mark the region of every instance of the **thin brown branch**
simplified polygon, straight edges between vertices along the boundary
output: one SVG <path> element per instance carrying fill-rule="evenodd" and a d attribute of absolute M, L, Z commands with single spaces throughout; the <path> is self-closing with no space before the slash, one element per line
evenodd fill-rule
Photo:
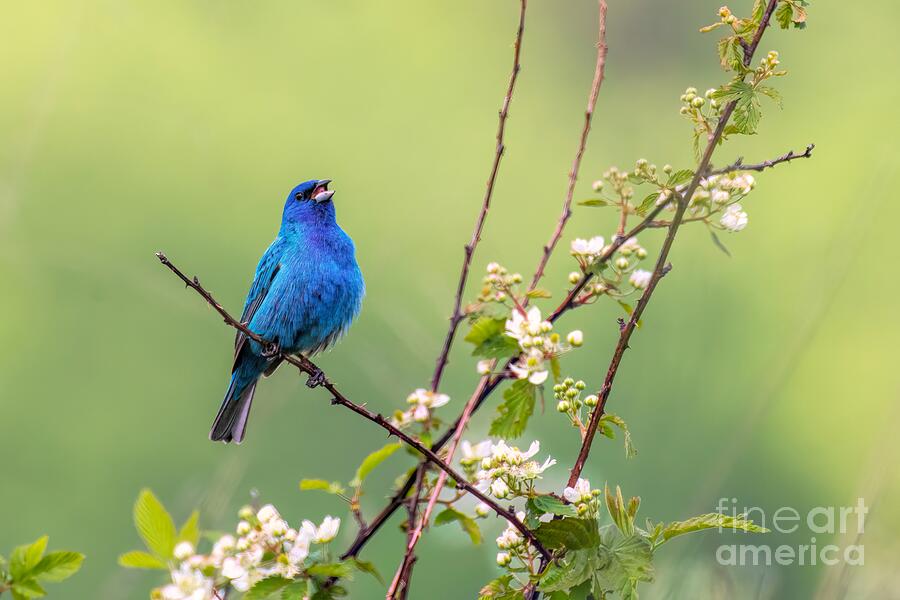
<path fill-rule="evenodd" d="M 370 523 L 366 530 L 361 530 L 354 541 L 341 557 L 342 559 L 357 556 L 366 544 L 402 504 L 404 499 L 413 487 L 416 474 L 412 474 L 390 499 L 385 507 Z M 623 236 L 614 240 L 605 253 L 598 258 L 597 265 L 606 263 L 620 246 L 629 238 L 637 235 L 648 227 L 663 209 L 663 204 L 654 208 L 642 221 Z M 567 312 L 579 306 L 576 300 L 595 276 L 587 272 L 582 280 L 572 288 L 564 299 L 548 317 L 549 321 L 554 322 Z M 473 413 L 479 409 L 494 390 L 505 380 L 511 360 L 508 360 L 498 375 L 493 376 L 487 384 L 473 407 Z M 432 444 L 432 450 L 437 452 L 450 440 L 459 425 L 459 418 L 452 426 Z"/>
<path fill-rule="evenodd" d="M 676 211 L 661 249 L 653 272 L 646 288 L 637 303 L 627 323 L 622 329 L 602 386 L 598 392 L 599 402 L 592 414 L 584 440 L 570 474 L 568 485 L 573 487 L 580 476 L 589 455 L 592 443 L 611 392 L 614 380 L 630 339 L 660 280 L 669 271 L 668 256 L 690 200 L 708 169 L 712 156 L 736 107 L 737 101 L 732 101 L 726 105 L 715 130 L 708 142 L 691 182 L 683 193 L 678 195 Z M 745 66 L 749 65 L 758 46 L 763 33 L 767 26 L 778 0 L 769 0 L 761 22 L 750 45 L 745 51 L 744 62 Z"/>
<path fill-rule="evenodd" d="M 408 540 L 407 548 L 387 595 L 388 600 L 396 598 L 397 587 L 403 584 L 407 585 L 411 574 L 415 548 L 425 528 L 429 522 L 432 513 L 447 479 L 447 472 L 441 472 L 431 494 L 426 508 L 414 529 L 412 529 L 415 519 L 410 521 L 411 534 Z M 446 454 L 446 462 L 451 464 L 456 450 L 468 423 L 474 411 L 475 406 L 489 382 L 490 376 L 482 376 L 477 388 L 465 405 L 463 412 L 456 424 L 451 442 Z M 421 494 L 416 494 L 416 499 Z M 421 488 L 419 484 L 417 491 Z"/>
<path fill-rule="evenodd" d="M 458 326 L 465 316 L 462 310 L 462 301 L 474 252 L 481 236 L 489 209 L 501 160 L 505 150 L 504 135 L 509 109 L 521 66 L 520 61 L 520 53 L 524 30 L 527 0 L 520 0 L 519 21 L 514 44 L 513 65 L 503 103 L 499 112 L 495 151 L 480 212 L 477 218 L 471 239 L 464 247 L 464 257 L 457 286 L 450 323 L 441 351 L 437 359 L 431 383 L 431 391 L 437 391 L 444 371 Z"/>
<path fill-rule="evenodd" d="M 753 164 L 747 164 L 743 163 L 743 157 L 740 157 L 730 164 L 724 167 L 715 169 L 711 168 L 708 170 L 707 175 L 723 174 L 738 170 L 745 171 L 752 171 L 761 172 L 768 168 L 772 168 L 779 164 L 802 158 L 810 158 L 815 147 L 815 144 L 809 143 L 803 153 L 796 153 L 792 150 L 785 154 L 776 158 Z"/>
<path fill-rule="evenodd" d="M 388 431 L 389 435 L 396 437 L 419 452 L 427 460 L 453 478 L 459 488 L 471 494 L 508 521 L 545 557 L 550 555 L 528 528 L 516 518 L 515 514 L 499 505 L 479 490 L 429 448 L 425 446 L 418 440 L 394 425 L 381 414 L 374 413 L 363 406 L 354 403 L 348 399 L 326 378 L 320 375 L 322 371 L 309 359 L 300 355 L 294 355 L 279 351 L 278 356 L 296 367 L 303 372 L 317 377 L 317 387 L 324 387 L 332 397 L 331 403 L 346 408 Z M 201 296 L 220 314 L 228 325 L 244 333 L 250 338 L 267 348 L 274 346 L 270 341 L 266 340 L 232 317 L 200 283 L 198 278 L 189 279 L 161 252 L 155 253 L 160 261 L 164 265 Z"/>
<path fill-rule="evenodd" d="M 571 208 L 576 184 L 591 127 L 593 113 L 604 77 L 606 56 L 608 48 L 606 42 L 606 23 L 607 5 L 605 0 L 599 0 L 598 35 L 596 64 L 582 129 L 573 163 L 568 178 L 568 184 L 562 211 L 556 226 L 549 241 L 543 248 L 543 253 L 528 289 L 534 290 L 543 276 L 545 268 L 556 246 L 561 238 L 565 227 L 572 214 Z"/>

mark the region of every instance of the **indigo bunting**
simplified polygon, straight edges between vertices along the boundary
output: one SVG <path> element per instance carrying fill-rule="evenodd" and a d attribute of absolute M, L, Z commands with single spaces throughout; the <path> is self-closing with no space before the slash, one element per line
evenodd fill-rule
<path fill-rule="evenodd" d="M 302 353 L 307 356 L 327 349 L 345 333 L 360 310 L 365 290 L 363 279 L 355 257 L 353 240 L 337 225 L 332 198 L 335 192 L 327 190 L 330 180 L 310 180 L 296 186 L 288 195 L 284 208 L 281 226 L 277 236 L 260 260 L 240 319 L 249 329 L 275 345 L 278 351 L 267 348 L 238 331 L 236 338 L 231 380 L 209 436 L 211 440 L 240 443 L 243 439 L 255 389 L 261 375 L 269 376 L 281 363 L 280 353 Z"/>

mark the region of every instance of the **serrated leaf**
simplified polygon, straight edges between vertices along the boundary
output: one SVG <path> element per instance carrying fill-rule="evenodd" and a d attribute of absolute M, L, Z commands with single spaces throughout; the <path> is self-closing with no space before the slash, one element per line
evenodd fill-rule
<path fill-rule="evenodd" d="M 589 199 L 583 200 L 578 202 L 578 205 L 590 207 L 602 207 L 607 206 L 611 204 L 611 202 L 605 199 L 596 198 L 594 199 Z"/>
<path fill-rule="evenodd" d="M 165 560 L 172 558 L 172 553 L 175 545 L 176 535 L 175 526 L 171 517 L 162 504 L 149 489 L 144 489 L 140 493 L 134 507 L 134 522 L 140 536 L 149 550 L 158 557 Z"/>
<path fill-rule="evenodd" d="M 534 532 L 539 541 L 549 548 L 563 548 L 567 550 L 576 550 L 595 547 L 600 543 L 600 539 L 597 522 L 593 519 L 564 518 L 554 520 L 541 524 Z"/>
<path fill-rule="evenodd" d="M 480 589 L 478 600 L 517 600 L 523 597 L 521 592 L 510 587 L 512 580 L 512 575 L 507 574 L 493 580 Z"/>
<path fill-rule="evenodd" d="M 471 355 L 486 358 L 505 358 L 514 356 L 520 353 L 517 341 L 505 333 L 505 319 L 496 319 L 488 317 L 480 317 L 472 326 L 469 332 L 464 339 L 475 346 Z"/>
<path fill-rule="evenodd" d="M 281 600 L 303 600 L 306 598 L 310 597 L 313 591 L 311 580 L 302 580 L 296 580 L 284 588 L 281 593 Z"/>
<path fill-rule="evenodd" d="M 129 568 L 154 569 L 158 569 L 167 570 L 167 565 L 162 560 L 147 552 L 141 551 L 132 551 L 120 555 L 118 559 L 118 565 Z"/>
<path fill-rule="evenodd" d="M 257 582 L 243 595 L 242 600 L 264 600 L 279 592 L 292 583 L 292 580 L 277 576 L 268 577 Z"/>
<path fill-rule="evenodd" d="M 790 4 L 782 2 L 775 11 L 774 15 L 777 22 L 782 29 L 787 29 L 791 26 L 793 15 L 793 10 Z"/>
<path fill-rule="evenodd" d="M 403 446 L 400 441 L 395 443 L 390 443 L 371 453 L 362 461 L 351 484 L 354 487 L 359 487 L 365 479 L 374 469 L 395 452 Z"/>
<path fill-rule="evenodd" d="M 738 530 L 755 533 L 767 533 L 769 530 L 756 524 L 740 515 L 735 517 L 718 513 L 707 513 L 682 521 L 678 521 L 667 524 L 662 531 L 660 544 L 674 537 L 688 533 L 714 528 Z"/>
<path fill-rule="evenodd" d="M 350 578 L 352 575 L 352 567 L 350 563 L 346 562 L 338 562 L 336 563 L 323 563 L 315 564 L 306 569 L 308 574 L 320 577 L 334 577 L 342 579 Z"/>
<path fill-rule="evenodd" d="M 595 595 L 599 590 L 617 591 L 625 598 L 636 598 L 636 584 L 640 581 L 652 581 L 653 577 L 652 557 L 653 548 L 649 541 L 640 534 L 622 535 L 618 529 L 608 525 L 602 532 L 602 546 L 600 552 L 607 562 L 605 566 L 594 573 L 595 583 Z"/>
<path fill-rule="evenodd" d="M 467 515 L 449 506 L 435 517 L 434 524 L 438 526 L 453 522 L 458 522 L 462 528 L 469 536 L 473 544 L 477 545 L 481 543 L 482 539 L 482 535 L 479 527 L 476 521 Z"/>
<path fill-rule="evenodd" d="M 176 543 L 184 541 L 191 543 L 196 548 L 200 538 L 199 519 L 199 512 L 195 510 L 184 523 L 180 529 L 177 535 Z"/>
<path fill-rule="evenodd" d="M 605 413 L 601 418 L 601 424 L 610 423 L 617 426 L 623 433 L 626 458 L 632 458 L 637 455 L 637 451 L 633 444 L 630 431 L 625 421 L 620 417 L 611 413 Z"/>
<path fill-rule="evenodd" d="M 79 570 L 84 559 L 84 555 L 78 552 L 64 551 L 55 551 L 46 554 L 30 572 L 30 576 L 43 581 L 58 582 L 70 577 Z"/>
<path fill-rule="evenodd" d="M 505 390 L 503 395 L 504 401 L 498 408 L 499 414 L 491 424 L 489 434 L 507 439 L 512 439 L 521 436 L 527 426 L 528 420 L 533 413 L 536 396 L 536 387 L 523 378 L 514 382 L 510 387 Z"/>
<path fill-rule="evenodd" d="M 302 479 L 299 484 L 299 489 L 304 491 L 309 490 L 317 490 L 324 491 L 327 493 L 337 495 L 343 495 L 347 492 L 339 482 L 331 482 L 321 479 Z"/>
<path fill-rule="evenodd" d="M 562 560 L 552 562 L 544 572 L 540 580 L 540 589 L 545 592 L 567 591 L 589 580 L 593 572 L 601 566 L 598 559 L 596 549 L 584 549 L 586 550 L 569 551 Z"/>
<path fill-rule="evenodd" d="M 577 511 L 572 505 L 567 503 L 561 499 L 550 495 L 539 495 L 528 499 L 526 506 L 534 512 L 541 514 L 550 514 L 567 517 L 578 517 Z"/>
<path fill-rule="evenodd" d="M 690 181 L 694 175 L 694 171 L 690 169 L 682 169 L 675 172 L 670 175 L 666 183 L 667 187 L 673 187 Z"/>
<path fill-rule="evenodd" d="M 654 191 L 645 197 L 640 204 L 636 209 L 637 214 L 644 216 L 651 208 L 655 206 L 656 202 L 660 196 L 660 192 Z"/>
<path fill-rule="evenodd" d="M 781 106 L 783 106 L 782 97 L 778 90 L 770 86 L 758 86 L 755 90 L 759 93 L 765 95 L 770 98 Z"/>

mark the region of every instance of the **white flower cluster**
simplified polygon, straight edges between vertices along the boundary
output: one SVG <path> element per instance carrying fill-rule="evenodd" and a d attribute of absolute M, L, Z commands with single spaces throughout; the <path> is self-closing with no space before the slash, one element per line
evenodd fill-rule
<path fill-rule="evenodd" d="M 519 556 L 527 551 L 527 544 L 519 531 L 511 523 L 507 527 L 496 540 L 496 544 L 501 551 L 497 554 L 496 559 L 497 564 L 504 567 L 510 564 L 514 555 Z M 516 512 L 516 517 L 520 522 L 524 521 L 526 515 L 524 511 Z"/>
<path fill-rule="evenodd" d="M 590 483 L 587 479 L 579 478 L 574 487 L 566 487 L 563 491 L 563 496 L 565 500 L 574 505 L 580 516 L 589 515 L 595 515 L 599 506 L 599 500 L 600 490 L 590 488 Z"/>
<path fill-rule="evenodd" d="M 745 228 L 748 222 L 747 214 L 738 202 L 755 188 L 756 182 L 752 174 L 748 172 L 735 172 L 719 175 L 713 175 L 701 180 L 690 200 L 688 212 L 693 216 L 698 217 L 709 216 L 723 210 L 719 223 L 726 231 L 736 232 Z M 657 205 L 665 203 L 668 210 L 674 211 L 675 207 L 670 190 L 662 190 L 657 200 Z M 682 192 L 686 189 L 686 185 L 676 187 L 677 191 Z"/>
<path fill-rule="evenodd" d="M 432 418 L 432 410 L 445 405 L 450 401 L 450 397 L 445 394 L 430 391 L 423 388 L 418 388 L 407 397 L 407 404 L 411 406 L 407 411 L 397 411 L 394 415 L 392 420 L 394 425 L 402 428 L 414 423 L 424 423 L 428 421 Z"/>
<path fill-rule="evenodd" d="M 595 236 L 589 239 L 577 238 L 571 242 L 571 253 L 581 265 L 582 269 L 586 269 L 597 260 L 598 260 L 607 248 L 605 240 L 602 236 Z"/>
<path fill-rule="evenodd" d="M 301 574 L 305 568 L 312 544 L 324 544 L 336 538 L 341 519 L 327 516 L 319 526 L 305 519 L 298 530 L 291 528 L 272 505 L 265 505 L 256 513 L 249 507 L 242 508 L 239 514 L 242 520 L 237 524 L 236 535 L 224 535 L 215 542 L 209 554 L 198 554 L 190 542 L 181 542 L 174 549 L 175 562 L 171 571 L 172 582 L 151 592 L 151 598 L 159 600 L 214 600 L 221 597 L 215 589 L 229 585 L 238 591 L 245 592 L 261 579 L 275 575 L 291 579 Z"/>
<path fill-rule="evenodd" d="M 503 499 L 520 495 L 533 487 L 533 482 L 548 468 L 554 465 L 556 461 L 549 457 L 542 464 L 530 459 L 540 451 L 540 445 L 538 441 L 533 441 L 528 450 L 524 452 L 516 447 L 508 446 L 504 440 L 500 440 L 495 444 L 490 444 L 490 456 L 484 456 L 481 461 L 481 469 L 475 474 L 481 488 L 489 491 L 496 498 Z M 483 442 L 476 447 L 482 451 L 485 447 Z"/>
<path fill-rule="evenodd" d="M 567 337 L 567 344 L 563 344 L 558 334 L 552 333 L 553 325 L 549 321 L 543 320 L 539 308 L 532 307 L 526 311 L 522 309 L 514 310 L 510 317 L 506 322 L 506 335 L 516 340 L 522 352 L 518 360 L 510 365 L 510 369 L 518 379 L 526 379 L 534 385 L 542 385 L 550 375 L 544 362 L 574 347 L 583 345 L 583 333 L 579 330 L 571 331 Z M 483 368 L 479 362 L 479 371 Z"/>
<path fill-rule="evenodd" d="M 487 274 L 483 279 L 483 287 L 478 299 L 481 302 L 504 302 L 509 298 L 513 287 L 524 281 L 520 273 L 509 273 L 508 270 L 497 262 L 492 262 L 487 265 Z"/>

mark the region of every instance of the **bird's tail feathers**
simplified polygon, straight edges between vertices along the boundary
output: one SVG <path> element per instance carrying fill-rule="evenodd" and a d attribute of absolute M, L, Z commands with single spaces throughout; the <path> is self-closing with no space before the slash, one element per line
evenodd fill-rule
<path fill-rule="evenodd" d="M 230 385 L 210 431 L 209 438 L 213 441 L 219 441 L 239 443 L 243 440 L 255 390 L 259 375 L 258 373 L 248 377 L 240 367 L 233 374 Z"/>

